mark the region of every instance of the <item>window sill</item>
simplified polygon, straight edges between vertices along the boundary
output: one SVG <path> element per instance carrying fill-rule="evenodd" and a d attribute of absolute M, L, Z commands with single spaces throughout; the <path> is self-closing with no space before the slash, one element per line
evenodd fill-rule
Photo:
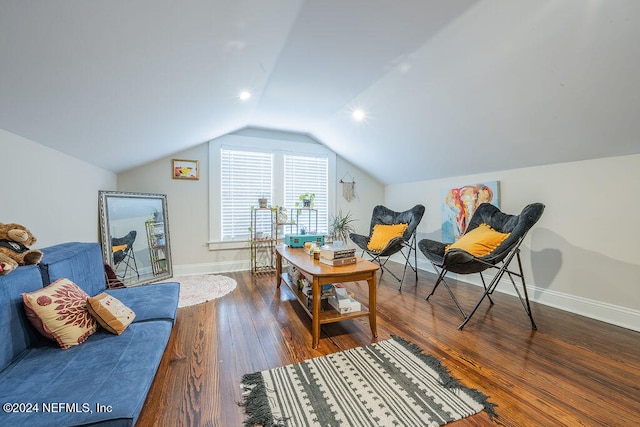
<path fill-rule="evenodd" d="M 249 244 L 248 240 L 238 240 L 234 241 L 208 241 L 207 243 L 209 251 L 230 250 L 249 249 Z"/>

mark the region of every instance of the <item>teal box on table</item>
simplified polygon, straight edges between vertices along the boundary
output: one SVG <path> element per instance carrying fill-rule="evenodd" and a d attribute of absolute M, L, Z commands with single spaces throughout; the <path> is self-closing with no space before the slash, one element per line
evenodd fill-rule
<path fill-rule="evenodd" d="M 299 248 L 304 247 L 304 242 L 310 242 L 314 243 L 318 246 L 322 246 L 324 243 L 324 235 L 308 234 L 286 234 L 284 242 L 288 246 L 294 248 Z"/>

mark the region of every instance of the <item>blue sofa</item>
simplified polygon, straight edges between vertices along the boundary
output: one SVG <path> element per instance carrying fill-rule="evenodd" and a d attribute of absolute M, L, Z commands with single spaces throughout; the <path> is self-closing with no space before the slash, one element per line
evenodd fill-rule
<path fill-rule="evenodd" d="M 39 266 L 22 266 L 7 275 L 0 276 L 0 404 L 4 405 L 0 413 L 0 425 L 23 426 L 76 426 L 80 425 L 133 426 L 142 408 L 175 322 L 179 293 L 179 284 L 173 282 L 128 288 L 105 290 L 106 284 L 100 244 L 72 242 L 41 249 L 44 255 Z M 35 291 L 65 276 L 93 296 L 104 291 L 116 297 L 136 313 L 135 321 L 120 335 L 114 335 L 100 328 L 83 343 L 62 351 L 56 343 L 41 337 L 28 321 L 24 313 L 22 293 Z"/>

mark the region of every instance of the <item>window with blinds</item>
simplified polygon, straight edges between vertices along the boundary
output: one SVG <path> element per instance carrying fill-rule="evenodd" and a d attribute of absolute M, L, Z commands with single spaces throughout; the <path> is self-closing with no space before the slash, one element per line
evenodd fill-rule
<path fill-rule="evenodd" d="M 328 219 L 328 160 L 326 156 L 292 155 L 284 154 L 284 194 L 285 206 L 294 208 L 299 201 L 300 194 L 309 193 L 314 194 L 313 208 L 318 210 L 317 221 L 317 230 L 315 222 L 315 214 L 302 210 L 298 218 L 298 225 L 310 232 L 326 232 Z"/>
<path fill-rule="evenodd" d="M 248 238 L 251 221 L 251 206 L 257 206 L 259 197 L 263 196 L 267 198 L 270 205 L 286 206 L 289 219 L 295 219 L 296 207 L 300 195 L 308 192 L 315 194 L 314 207 L 318 212 L 318 221 L 316 230 L 315 215 L 310 216 L 308 211 L 301 211 L 298 223 L 310 232 L 326 233 L 328 220 L 328 157 L 324 155 L 305 154 L 301 155 L 286 153 L 276 150 L 270 152 L 232 149 L 234 148 L 220 148 L 221 172 L 220 192 L 221 200 L 221 237 L 223 241 L 242 240 Z M 270 232 L 270 225 L 265 214 L 264 220 L 256 225 L 256 231 Z M 274 164 L 281 165 L 274 169 Z"/>
<path fill-rule="evenodd" d="M 255 151 L 244 151 L 221 149 L 221 213 L 222 217 L 221 226 L 221 235 L 223 240 L 238 240 L 247 238 L 251 221 L 251 206 L 257 206 L 259 197 L 265 197 L 269 200 L 273 200 L 272 187 L 273 163 L 273 154 Z M 270 224 L 259 223 L 256 231 L 269 231 Z"/>

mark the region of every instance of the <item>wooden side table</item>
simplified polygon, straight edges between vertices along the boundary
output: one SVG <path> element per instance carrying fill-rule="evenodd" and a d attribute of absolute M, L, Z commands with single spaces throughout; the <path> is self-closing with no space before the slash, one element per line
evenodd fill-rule
<path fill-rule="evenodd" d="M 368 316 L 373 337 L 377 337 L 376 314 L 376 286 L 377 278 L 376 273 L 379 268 L 377 264 L 358 257 L 357 262 L 350 265 L 334 267 L 321 263 L 308 254 L 301 248 L 292 248 L 282 244 L 276 246 L 276 259 L 277 287 L 279 288 L 283 280 L 296 296 L 299 302 L 312 320 L 312 348 L 316 349 L 318 345 L 320 336 L 320 325 Z M 322 285 L 343 282 L 366 280 L 368 284 L 369 292 L 368 310 L 363 306 L 361 311 L 342 314 L 335 310 L 320 311 Z M 288 275 L 282 273 L 283 258 L 296 267 L 307 276 L 313 276 L 312 289 L 312 299 L 311 308 L 309 308 L 307 295 L 300 291 L 296 285 L 290 282 Z"/>

